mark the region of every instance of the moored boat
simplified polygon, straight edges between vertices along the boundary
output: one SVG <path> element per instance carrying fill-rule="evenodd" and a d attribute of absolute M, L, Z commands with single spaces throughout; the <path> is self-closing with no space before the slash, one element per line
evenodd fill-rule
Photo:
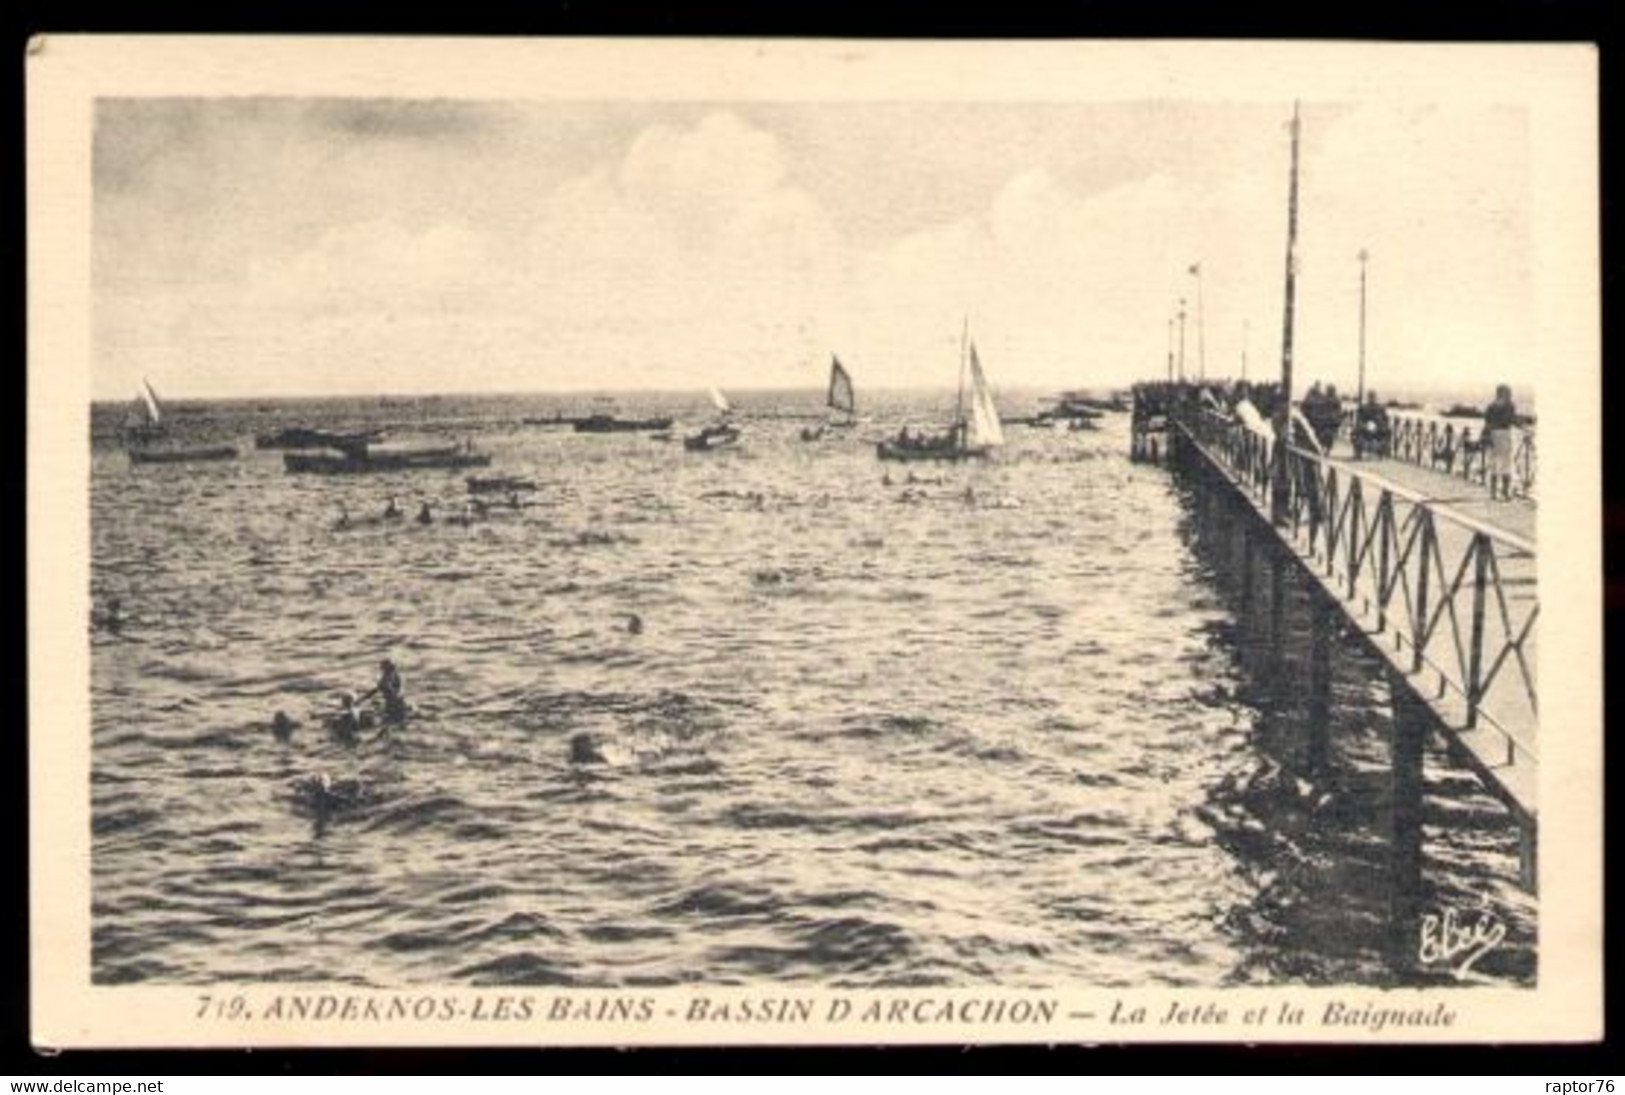
<path fill-rule="evenodd" d="M 621 419 L 609 414 L 599 412 L 574 420 L 573 427 L 576 433 L 600 433 L 661 431 L 669 429 L 673 424 L 670 417 L 643 419 Z"/>
<path fill-rule="evenodd" d="M 685 437 L 683 441 L 685 450 L 693 452 L 704 452 L 732 446 L 739 441 L 742 432 L 731 422 L 732 406 L 723 394 L 714 387 L 710 390 L 710 398 L 718 413 L 718 418 L 694 434 Z"/>
<path fill-rule="evenodd" d="M 383 430 L 340 432 L 295 426 L 259 434 L 254 440 L 257 449 L 320 449 L 325 448 L 345 451 L 375 443 L 383 437 Z"/>
<path fill-rule="evenodd" d="M 684 438 L 683 444 L 687 451 L 709 451 L 734 445 L 739 441 L 741 434 L 739 429 L 730 422 L 718 422 L 706 426 L 697 433 Z"/>
<path fill-rule="evenodd" d="M 492 454 L 475 452 L 466 447 L 448 447 L 381 449 L 364 446 L 350 451 L 284 452 L 284 466 L 287 473 L 330 474 L 354 474 L 437 469 L 453 470 L 490 466 Z"/>
<path fill-rule="evenodd" d="M 508 476 L 480 477 L 470 476 L 465 481 L 469 494 L 483 494 L 528 492 L 535 491 L 537 487 L 534 481 L 524 478 Z"/>
<path fill-rule="evenodd" d="M 141 447 L 131 447 L 127 451 L 131 464 L 168 464 L 221 461 L 235 459 L 239 453 L 235 447 L 227 445 L 211 446 Z"/>

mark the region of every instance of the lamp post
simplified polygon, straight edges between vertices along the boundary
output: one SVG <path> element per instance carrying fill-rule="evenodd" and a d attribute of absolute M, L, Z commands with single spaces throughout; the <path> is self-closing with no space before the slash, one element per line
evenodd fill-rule
<path fill-rule="evenodd" d="M 1190 265 L 1188 273 L 1196 279 L 1197 301 L 1198 337 L 1198 380 L 1205 380 L 1205 330 L 1201 265 L 1200 260 Z"/>
<path fill-rule="evenodd" d="M 1183 384 L 1185 377 L 1185 333 L 1186 305 L 1185 298 L 1181 297 L 1179 301 L 1178 319 L 1179 323 L 1178 358 L 1178 379 Z"/>
<path fill-rule="evenodd" d="M 1295 290 L 1300 125 L 1298 104 L 1295 100 L 1293 116 L 1289 126 L 1291 137 L 1291 167 L 1289 187 L 1288 229 L 1285 268 L 1285 284 L 1281 378 L 1281 388 L 1274 416 L 1275 440 L 1271 497 L 1271 520 L 1278 525 L 1287 523 L 1290 489 L 1286 457 L 1291 427 L 1292 379 L 1292 360 Z"/>
<path fill-rule="evenodd" d="M 1369 257 L 1368 251 L 1362 248 L 1358 254 L 1360 265 L 1359 355 L 1358 364 L 1357 407 L 1364 405 L 1366 354 L 1367 265 Z"/>

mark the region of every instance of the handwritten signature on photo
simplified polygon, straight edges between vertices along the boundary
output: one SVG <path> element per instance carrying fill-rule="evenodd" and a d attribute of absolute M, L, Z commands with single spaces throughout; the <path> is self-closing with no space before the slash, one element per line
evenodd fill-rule
<path fill-rule="evenodd" d="M 1502 942 L 1507 934 L 1507 926 L 1488 909 L 1463 914 L 1452 907 L 1440 913 L 1424 914 L 1420 920 L 1418 959 L 1423 966 L 1431 966 L 1452 963 L 1451 971 L 1457 980 L 1468 980 L 1474 965 Z"/>

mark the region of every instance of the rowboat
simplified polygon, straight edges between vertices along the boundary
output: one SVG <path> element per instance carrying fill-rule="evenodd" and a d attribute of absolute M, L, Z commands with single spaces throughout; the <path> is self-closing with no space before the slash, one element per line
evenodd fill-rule
<path fill-rule="evenodd" d="M 170 464 L 221 461 L 235 459 L 238 454 L 237 448 L 228 445 L 206 446 L 152 448 L 131 448 L 126 451 L 132 464 Z"/>

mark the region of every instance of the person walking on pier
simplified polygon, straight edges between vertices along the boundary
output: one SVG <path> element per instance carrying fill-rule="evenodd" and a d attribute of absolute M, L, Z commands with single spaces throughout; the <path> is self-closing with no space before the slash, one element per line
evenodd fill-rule
<path fill-rule="evenodd" d="M 1487 450 L 1487 476 L 1492 500 L 1498 498 L 1511 500 L 1513 449 L 1513 436 L 1517 415 L 1509 385 L 1502 384 L 1497 387 L 1494 401 L 1484 411 L 1484 437 Z"/>
<path fill-rule="evenodd" d="M 1355 459 L 1361 459 L 1369 455 L 1386 456 L 1391 442 L 1391 428 L 1386 408 L 1379 402 L 1377 394 L 1373 391 L 1366 393 L 1366 402 L 1357 409 L 1355 430 L 1352 438 Z"/>

